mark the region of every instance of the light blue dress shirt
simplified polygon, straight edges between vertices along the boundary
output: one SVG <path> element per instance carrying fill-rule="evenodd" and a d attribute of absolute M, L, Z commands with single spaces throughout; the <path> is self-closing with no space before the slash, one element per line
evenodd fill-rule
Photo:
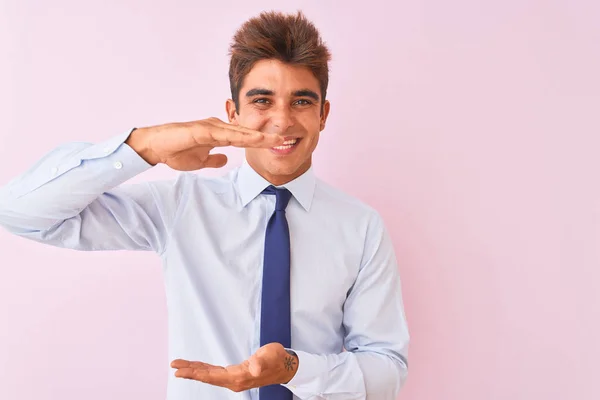
<path fill-rule="evenodd" d="M 152 250 L 161 257 L 167 298 L 170 360 L 180 358 L 224 366 L 242 362 L 259 348 L 262 271 L 265 232 L 268 219 L 274 211 L 275 197 L 260 194 L 269 184 L 246 163 L 220 178 L 207 178 L 194 173 L 180 173 L 177 179 L 130 184 L 122 183 L 152 167 L 124 142 L 130 131 L 99 144 L 71 143 L 60 146 L 41 159 L 29 170 L 0 189 L 0 224 L 14 234 L 51 245 L 78 250 Z M 316 178 L 312 169 L 284 186 L 294 195 L 286 210 L 291 235 L 291 286 L 292 348 L 299 356 L 299 368 L 294 378 L 286 385 L 298 399 L 395 399 L 407 376 L 408 331 L 404 312 L 398 268 L 391 240 L 378 213 L 368 206 Z M 237 393 L 201 382 L 176 378 L 169 373 L 167 400 L 230 399 L 258 399 L 258 389 Z"/>

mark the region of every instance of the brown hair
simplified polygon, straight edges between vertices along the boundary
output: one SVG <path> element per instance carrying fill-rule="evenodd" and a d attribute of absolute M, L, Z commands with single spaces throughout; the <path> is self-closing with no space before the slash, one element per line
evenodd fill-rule
<path fill-rule="evenodd" d="M 257 61 L 268 59 L 273 59 L 293 65 L 308 67 L 319 81 L 321 93 L 321 107 L 325 100 L 329 77 L 328 62 L 331 58 L 330 52 L 322 40 L 319 33 L 314 24 L 307 20 L 301 11 L 294 15 L 271 11 L 261 13 L 258 17 L 254 17 L 245 22 L 234 35 L 229 52 L 231 58 L 230 62 L 229 75 L 232 98 L 239 113 L 239 94 L 245 77 Z"/>

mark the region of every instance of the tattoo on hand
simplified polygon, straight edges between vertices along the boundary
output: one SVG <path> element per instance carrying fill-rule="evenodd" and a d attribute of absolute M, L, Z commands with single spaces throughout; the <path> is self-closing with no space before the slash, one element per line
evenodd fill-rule
<path fill-rule="evenodd" d="M 297 364 L 294 357 L 290 355 L 291 356 L 286 357 L 284 361 L 284 367 L 285 367 L 287 371 L 292 371 Z M 288 351 L 289 354 L 294 354 L 292 353 Z"/>

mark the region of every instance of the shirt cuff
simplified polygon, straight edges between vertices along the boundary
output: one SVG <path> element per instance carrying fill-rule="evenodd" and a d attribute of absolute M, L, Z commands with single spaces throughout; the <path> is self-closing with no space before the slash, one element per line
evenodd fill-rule
<path fill-rule="evenodd" d="M 122 134 L 109 139 L 96 145 L 89 147 L 81 152 L 79 156 L 82 161 L 108 163 L 106 166 L 110 166 L 114 172 L 110 174 L 102 174 L 98 177 L 107 188 L 112 188 L 121 184 L 153 167 L 134 150 L 125 142 L 133 130 L 126 134 Z"/>
<path fill-rule="evenodd" d="M 134 128 L 119 135 L 114 136 L 102 142 L 95 144 L 84 149 L 78 154 L 80 160 L 91 160 L 108 156 L 113 154 L 114 152 L 124 150 L 129 159 L 137 160 L 137 164 L 146 166 L 148 168 L 153 167 L 148 163 L 128 145 L 125 142 L 136 128 Z"/>
<path fill-rule="evenodd" d="M 316 395 L 314 391 L 309 389 L 316 383 L 317 378 L 321 377 L 325 374 L 327 365 L 326 359 L 322 356 L 292 349 L 288 349 L 294 351 L 298 357 L 298 370 L 292 379 L 287 383 L 281 385 L 292 391 L 297 396 L 301 398 L 305 398 Z"/>

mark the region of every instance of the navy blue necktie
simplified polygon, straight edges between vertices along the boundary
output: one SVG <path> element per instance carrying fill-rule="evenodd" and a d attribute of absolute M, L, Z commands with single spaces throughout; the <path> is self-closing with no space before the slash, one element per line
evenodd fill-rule
<path fill-rule="evenodd" d="M 287 189 L 280 189 L 270 185 L 262 193 L 276 195 L 276 203 L 275 210 L 268 222 L 266 230 L 262 290 L 260 341 L 261 346 L 274 342 L 280 343 L 287 348 L 291 347 L 290 285 L 290 239 L 288 223 L 285 214 L 285 210 L 292 195 Z M 259 400 L 291 400 L 293 396 L 292 392 L 280 385 L 272 385 L 259 388 Z"/>

